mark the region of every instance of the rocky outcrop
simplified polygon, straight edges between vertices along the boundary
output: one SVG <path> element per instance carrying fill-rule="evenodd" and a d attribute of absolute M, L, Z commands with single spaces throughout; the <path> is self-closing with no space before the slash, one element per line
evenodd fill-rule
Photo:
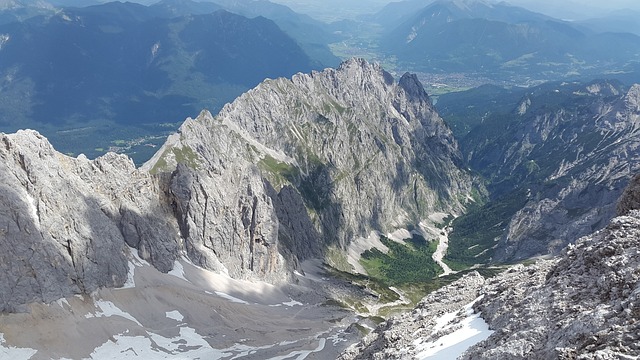
<path fill-rule="evenodd" d="M 616 210 L 618 216 L 626 215 L 632 210 L 640 210 L 640 174 L 635 176 L 627 187 L 624 191 L 618 202 Z"/>
<path fill-rule="evenodd" d="M 485 280 L 478 272 L 472 272 L 450 285 L 441 288 L 420 301 L 414 310 L 388 319 L 367 335 L 358 343 L 353 345 L 345 350 L 339 359 L 343 360 L 388 359 L 406 359 L 415 358 L 417 354 L 415 340 L 431 341 L 437 339 L 446 334 L 447 330 L 437 328 L 437 319 L 448 313 L 460 311 L 464 306 L 469 304 L 479 297 Z"/>
<path fill-rule="evenodd" d="M 519 261 L 535 256 L 559 253 L 569 242 L 602 228 L 616 215 L 616 202 L 633 176 L 640 171 L 640 112 L 635 104 L 640 100 L 638 86 L 634 86 L 626 93 L 619 94 L 613 84 L 596 82 L 590 85 L 555 84 L 533 90 L 523 101 L 529 104 L 521 114 L 514 114 L 504 133 L 491 135 L 489 140 L 475 136 L 468 156 L 473 168 L 480 169 L 493 182 L 489 187 L 496 196 L 523 196 L 514 194 L 527 194 L 526 205 L 511 215 L 500 239 L 493 260 L 497 262 Z"/>
<path fill-rule="evenodd" d="M 441 315 L 442 307 L 447 312 L 459 310 L 475 296 L 481 297 L 473 306 L 494 332 L 485 340 L 469 348 L 459 359 L 630 359 L 640 357 L 640 259 L 640 210 L 631 209 L 625 215 L 614 218 L 604 229 L 585 237 L 566 247 L 557 260 L 542 260 L 530 265 L 516 265 L 496 276 L 486 279 L 474 274 L 465 277 L 423 299 L 413 312 L 398 316 L 382 324 L 361 342 L 347 350 L 342 359 L 356 359 L 365 354 L 362 358 L 412 358 L 416 356 L 415 345 L 441 335 L 433 331 L 435 318 Z M 631 184 L 619 203 L 624 203 L 633 191 L 637 196 L 637 184 Z"/>
<path fill-rule="evenodd" d="M 76 159 L 57 153 L 45 138 L 33 131 L 21 131 L 12 135 L 0 135 L 0 193 L 0 292 L 1 296 L 0 311 L 14 311 L 21 304 L 36 301 L 49 302 L 74 293 L 87 293 L 104 286 L 117 287 L 125 282 L 127 275 L 126 244 L 138 248 L 141 255 L 152 262 L 159 269 L 166 271 L 171 269 L 178 252 L 177 229 L 172 227 L 171 216 L 160 195 L 158 182 L 149 175 L 136 170 L 131 160 L 123 156 L 112 154 L 91 161 L 82 156 Z"/>
<path fill-rule="evenodd" d="M 407 74 L 397 82 L 379 66 L 352 59 L 336 70 L 267 81 L 227 106 L 215 117 L 205 111 L 196 119 L 187 119 L 177 134 L 172 135 L 152 160 L 139 170 L 124 156 L 109 154 L 92 161 L 83 156 L 74 159 L 56 152 L 44 138 L 32 130 L 2 136 L 0 232 L 2 312 L 32 301 L 49 301 L 76 293 L 88 293 L 99 287 L 122 286 L 127 274 L 127 253 L 131 248 L 161 271 L 169 271 L 178 257 L 184 254 L 197 265 L 244 279 L 258 279 L 275 283 L 286 281 L 302 259 L 320 257 L 328 241 L 345 246 L 354 238 L 376 230 L 385 232 L 419 221 L 434 211 L 460 212 L 471 185 L 469 175 L 458 167 L 461 158 L 451 132 L 437 115 L 416 77 Z"/>
<path fill-rule="evenodd" d="M 581 239 L 566 249 L 559 262 L 548 270 L 534 268 L 536 273 L 547 274 L 544 278 L 530 277 L 536 281 L 515 281 L 507 276 L 501 276 L 491 281 L 487 288 L 485 297 L 477 306 L 495 332 L 490 338 L 470 350 L 463 359 L 491 359 L 500 358 L 523 359 L 572 359 L 634 358 L 640 354 L 640 274 L 637 270 L 640 266 L 640 211 L 632 210 L 628 215 L 615 218 L 605 229 Z"/>

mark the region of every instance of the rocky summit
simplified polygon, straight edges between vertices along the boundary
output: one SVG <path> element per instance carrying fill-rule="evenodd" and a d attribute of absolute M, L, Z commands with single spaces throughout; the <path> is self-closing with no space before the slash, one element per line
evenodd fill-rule
<path fill-rule="evenodd" d="M 205 111 L 197 119 L 188 119 L 149 162 L 138 170 L 126 156 L 109 154 L 91 161 L 83 156 L 72 158 L 55 151 L 46 139 L 32 130 L 0 137 L 1 178 L 0 217 L 0 281 L 1 311 L 17 311 L 25 304 L 36 301 L 49 302 L 73 294 L 91 292 L 100 287 L 122 287 L 127 275 L 127 253 L 129 246 L 163 273 L 172 269 L 176 259 L 184 256 L 199 266 L 242 279 L 254 279 L 277 283 L 291 279 L 301 260 L 320 256 L 328 243 L 344 249 L 353 238 L 375 231 L 385 232 L 415 224 L 434 211 L 461 212 L 471 188 L 471 177 L 460 168 L 461 156 L 451 132 L 432 107 L 431 101 L 414 75 L 406 74 L 398 81 L 379 67 L 361 60 L 350 60 L 337 68 L 286 79 L 267 80 L 228 105 L 216 117 Z"/>

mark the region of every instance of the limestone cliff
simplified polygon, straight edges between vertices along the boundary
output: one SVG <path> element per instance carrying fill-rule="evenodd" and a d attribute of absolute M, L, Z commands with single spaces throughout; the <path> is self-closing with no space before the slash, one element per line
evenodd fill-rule
<path fill-rule="evenodd" d="M 450 131 L 433 109 L 429 99 L 414 75 L 405 75 L 397 82 L 379 66 L 353 59 L 336 68 L 288 79 L 268 80 L 227 106 L 215 117 L 205 111 L 196 119 L 187 119 L 177 134 L 172 135 L 152 160 L 139 170 L 124 156 L 109 154 L 92 161 L 83 156 L 71 158 L 55 151 L 45 138 L 30 130 L 10 135 L 1 134 L 0 237 L 0 311 L 15 310 L 22 304 L 34 301 L 48 302 L 70 294 L 91 292 L 97 288 L 122 286 L 127 276 L 127 252 L 134 251 L 163 272 L 169 271 L 178 257 L 184 255 L 195 264 L 240 278 L 266 280 L 274 283 L 286 281 L 301 260 L 320 256 L 328 242 L 344 247 L 353 239 L 375 230 L 384 232 L 417 223 L 434 211 L 460 212 L 472 186 L 469 175 L 458 167 L 461 157 Z"/>
<path fill-rule="evenodd" d="M 550 84 L 534 89 L 524 98 L 518 109 L 499 125 L 494 123 L 481 126 L 468 136 L 467 155 L 472 167 L 483 173 L 491 182 L 490 189 L 496 198 L 518 196 L 526 204 L 509 215 L 510 219 L 497 225 L 504 229 L 497 245 L 494 261 L 501 262 L 516 261 L 539 255 L 556 254 L 571 241 L 604 227 L 616 214 L 616 201 L 633 176 L 640 171 L 640 114 L 638 107 L 640 85 L 635 85 L 625 93 L 609 82 L 599 81 L 587 85 L 581 84 Z M 505 126 L 504 131 L 495 133 L 494 126 Z"/>
<path fill-rule="evenodd" d="M 45 138 L 33 131 L 21 131 L 11 135 L 0 135 L 0 272 L 0 311 L 16 310 L 15 306 L 33 301 L 50 301 L 75 293 L 86 293 L 105 286 L 121 286 L 127 278 L 126 244 L 138 248 L 141 255 L 163 271 L 171 270 L 178 253 L 178 229 L 172 225 L 171 214 L 157 180 L 145 173 L 136 170 L 131 160 L 124 156 L 109 154 L 92 161 L 82 156 L 75 159 L 56 152 Z"/>
<path fill-rule="evenodd" d="M 144 168 L 152 172 L 169 176 L 183 234 L 190 257 L 202 266 L 208 266 L 223 258 L 229 272 L 236 276 L 248 271 L 265 275 L 280 271 L 282 260 L 278 256 L 279 240 L 288 244 L 288 253 L 299 259 L 318 255 L 324 243 L 335 243 L 345 247 L 354 237 L 365 236 L 372 230 L 385 232 L 416 223 L 433 211 L 460 212 L 471 188 L 470 175 L 459 169 L 460 155 L 450 131 L 434 110 L 428 97 L 415 76 L 406 74 L 396 83 L 392 76 L 379 67 L 360 60 L 349 60 L 335 70 L 296 75 L 291 79 L 268 80 L 227 106 L 215 117 L 205 112 L 198 119 L 186 121 L 176 136 L 172 138 Z M 294 213 L 286 209 L 299 209 Z"/>

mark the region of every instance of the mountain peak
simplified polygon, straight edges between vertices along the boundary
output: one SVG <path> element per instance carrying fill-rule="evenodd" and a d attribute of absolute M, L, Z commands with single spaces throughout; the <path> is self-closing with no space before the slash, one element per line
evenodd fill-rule
<path fill-rule="evenodd" d="M 424 101 L 428 101 L 428 96 L 416 74 L 412 74 L 407 72 L 399 79 L 399 86 L 404 89 L 407 94 L 414 98 L 419 99 Z"/>

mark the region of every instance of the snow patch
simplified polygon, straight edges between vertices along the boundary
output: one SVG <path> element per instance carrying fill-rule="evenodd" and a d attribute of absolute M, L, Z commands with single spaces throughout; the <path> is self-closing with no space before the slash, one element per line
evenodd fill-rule
<path fill-rule="evenodd" d="M 40 229 L 39 228 L 40 221 L 37 207 L 37 203 L 35 199 L 32 195 L 25 191 L 26 197 L 28 201 L 29 209 L 29 211 L 36 227 L 36 228 Z"/>
<path fill-rule="evenodd" d="M 293 359 L 302 360 L 306 359 L 309 355 L 313 353 L 322 351 L 324 349 L 326 342 L 326 338 L 318 338 L 319 342 L 317 347 L 312 350 L 307 350 L 295 351 L 285 355 L 270 358 L 269 360 L 282 360 Z"/>
<path fill-rule="evenodd" d="M 174 311 L 166 312 L 166 317 L 177 321 L 180 322 L 184 319 L 184 317 L 179 311 L 175 310 Z"/>
<path fill-rule="evenodd" d="M 303 303 L 294 300 L 290 300 L 292 301 L 281 303 L 284 305 L 289 307 L 296 306 L 303 306 Z"/>
<path fill-rule="evenodd" d="M 413 236 L 411 232 L 409 230 L 405 229 L 398 229 L 393 232 L 388 234 L 387 237 L 391 240 L 401 244 L 405 244 L 405 239 L 411 239 Z"/>
<path fill-rule="evenodd" d="M 0 359 L 29 359 L 38 352 L 37 350 L 28 348 L 19 348 L 10 346 L 6 346 L 6 341 L 4 338 L 4 334 L 0 333 Z"/>
<path fill-rule="evenodd" d="M 117 307 L 113 302 L 102 300 L 95 301 L 95 306 L 101 310 L 93 314 L 86 314 L 84 318 L 89 318 L 98 317 L 96 318 L 104 317 L 119 316 L 125 318 L 134 322 L 141 327 L 143 327 L 141 323 L 130 314 L 125 312 Z"/>
<path fill-rule="evenodd" d="M 114 341 L 110 340 L 106 342 L 92 352 L 90 356 L 91 359 L 129 359 L 133 358 L 154 360 L 169 359 L 193 359 L 197 358 L 208 359 L 219 359 L 228 357 L 234 354 L 212 348 L 194 329 L 183 327 L 180 330 L 180 335 L 175 338 L 167 338 L 153 333 L 149 334 L 149 337 L 139 336 L 132 337 L 121 334 L 113 336 Z"/>
<path fill-rule="evenodd" d="M 272 307 L 279 307 L 284 305 L 285 306 L 291 307 L 296 306 L 303 306 L 304 304 L 300 302 L 290 299 L 290 301 L 288 302 L 284 302 L 279 304 L 271 305 L 268 306 Z"/>
<path fill-rule="evenodd" d="M 232 302 L 236 303 L 245 304 L 249 304 L 247 301 L 237 298 L 225 293 L 219 291 L 215 291 L 215 294 Z"/>
<path fill-rule="evenodd" d="M 132 261 L 128 261 L 128 270 L 127 279 L 123 286 L 122 285 L 122 289 L 133 288 L 135 287 L 135 282 L 134 278 L 135 272 L 135 265 Z"/>
<path fill-rule="evenodd" d="M 488 324 L 480 317 L 480 313 L 474 314 L 473 308 L 473 304 L 483 298 L 480 297 L 464 307 L 465 317 L 455 322 L 457 312 L 446 313 L 437 319 L 432 334 L 433 335 L 442 330 L 452 329 L 458 327 L 456 330 L 433 341 L 424 342 L 424 339 L 417 339 L 412 343 L 416 347 L 417 359 L 424 360 L 437 360 L 454 359 L 460 356 L 470 347 L 488 338 L 494 332 L 488 328 Z"/>
<path fill-rule="evenodd" d="M 176 260 L 174 263 L 173 269 L 167 273 L 169 274 L 182 279 L 188 282 L 188 281 L 185 276 L 184 269 L 183 265 L 178 261 Z"/>
<path fill-rule="evenodd" d="M 62 298 L 57 300 L 56 299 L 56 303 L 63 309 L 71 309 L 71 307 L 66 298 Z"/>

